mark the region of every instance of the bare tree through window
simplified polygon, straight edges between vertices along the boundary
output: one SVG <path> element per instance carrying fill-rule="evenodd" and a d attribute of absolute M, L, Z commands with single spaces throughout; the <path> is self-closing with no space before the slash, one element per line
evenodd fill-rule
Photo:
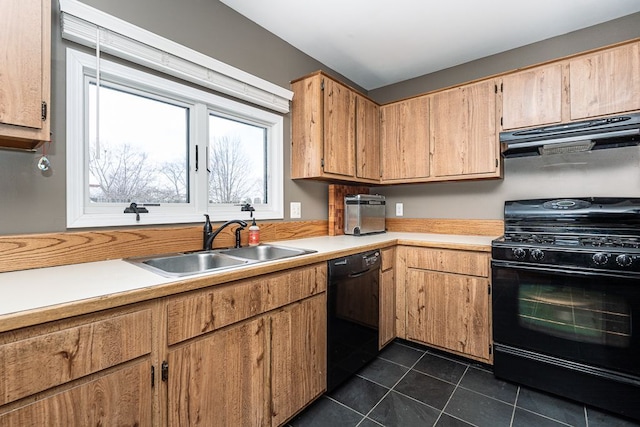
<path fill-rule="evenodd" d="M 262 184 L 261 180 L 257 181 L 252 173 L 252 164 L 251 160 L 241 146 L 239 138 L 225 136 L 214 140 L 210 147 L 210 172 L 209 179 L 211 203 L 238 203 L 246 201 L 248 196 L 259 191 Z"/>
<path fill-rule="evenodd" d="M 255 204 L 266 203 L 267 196 L 265 187 L 266 177 L 266 155 L 265 128 L 258 126 L 212 115 L 210 115 L 209 163 L 209 202 L 221 204 L 236 204 L 248 202 Z"/>

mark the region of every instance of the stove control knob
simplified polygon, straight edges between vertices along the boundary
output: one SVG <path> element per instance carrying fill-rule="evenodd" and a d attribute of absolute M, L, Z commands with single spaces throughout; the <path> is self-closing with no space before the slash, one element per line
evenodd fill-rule
<path fill-rule="evenodd" d="M 626 254 L 621 254 L 616 257 L 616 261 L 618 265 L 624 267 L 630 267 L 633 261 L 632 257 Z"/>
<path fill-rule="evenodd" d="M 533 249 L 531 252 L 531 256 L 535 261 L 539 261 L 543 259 L 544 257 L 544 253 L 542 250 L 538 249 Z"/>
<path fill-rule="evenodd" d="M 521 260 L 525 258 L 526 254 L 526 250 L 522 248 L 513 248 L 512 251 L 513 254 L 516 259 Z"/>
<path fill-rule="evenodd" d="M 592 256 L 592 258 L 593 262 L 597 265 L 606 265 L 609 259 L 609 255 L 605 253 L 597 253 Z"/>

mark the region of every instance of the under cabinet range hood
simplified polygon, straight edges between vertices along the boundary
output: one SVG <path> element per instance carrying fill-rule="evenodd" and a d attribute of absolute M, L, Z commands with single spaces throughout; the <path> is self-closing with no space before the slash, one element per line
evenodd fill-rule
<path fill-rule="evenodd" d="M 640 144 L 640 113 L 633 113 L 624 115 L 556 125 L 505 132 L 500 132 L 500 142 L 507 146 L 502 155 L 506 158 L 571 153 L 601 149 L 636 145 Z"/>

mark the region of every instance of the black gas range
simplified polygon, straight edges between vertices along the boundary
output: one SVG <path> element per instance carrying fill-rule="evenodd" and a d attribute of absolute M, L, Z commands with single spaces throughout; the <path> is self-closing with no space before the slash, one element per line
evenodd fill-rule
<path fill-rule="evenodd" d="M 492 285 L 494 356 L 494 373 L 498 377 L 554 393 L 627 416 L 640 421 L 640 330 L 640 198 L 566 198 L 507 201 L 504 209 L 505 235 L 492 242 Z"/>
<path fill-rule="evenodd" d="M 541 266 L 563 267 L 573 269 L 600 271 L 612 271 L 623 273 L 636 274 L 640 273 L 640 198 L 584 198 L 576 199 L 533 200 L 507 201 L 504 205 L 505 235 L 492 243 L 492 259 Z"/>

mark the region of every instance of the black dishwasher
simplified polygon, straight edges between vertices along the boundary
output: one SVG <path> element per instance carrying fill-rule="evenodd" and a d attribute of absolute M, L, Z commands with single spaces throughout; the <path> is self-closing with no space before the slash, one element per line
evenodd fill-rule
<path fill-rule="evenodd" d="M 331 391 L 378 355 L 379 351 L 379 275 L 381 259 L 379 250 L 374 250 L 328 261 L 328 295 L 327 318 L 327 390 Z"/>

